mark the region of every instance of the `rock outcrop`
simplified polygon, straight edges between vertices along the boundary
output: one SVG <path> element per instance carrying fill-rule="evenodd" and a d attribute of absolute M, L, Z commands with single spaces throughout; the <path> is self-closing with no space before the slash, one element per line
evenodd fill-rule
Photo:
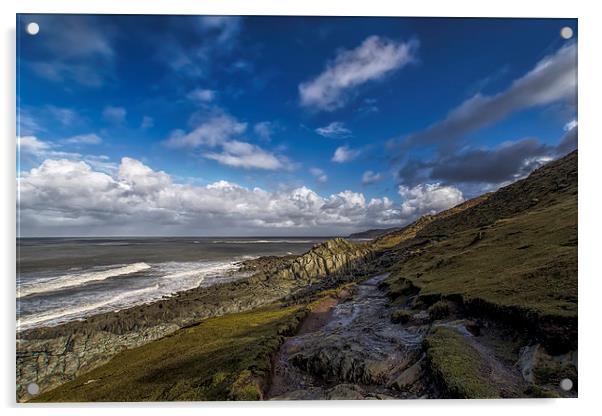
<path fill-rule="evenodd" d="M 298 257 L 287 267 L 277 271 L 276 274 L 279 278 L 299 280 L 303 280 L 310 284 L 326 277 L 334 277 L 338 275 L 354 272 L 357 272 L 358 267 L 372 260 L 373 256 L 373 252 L 368 244 L 358 244 L 339 238 L 335 239 L 329 240 L 315 246 L 308 252 Z"/>

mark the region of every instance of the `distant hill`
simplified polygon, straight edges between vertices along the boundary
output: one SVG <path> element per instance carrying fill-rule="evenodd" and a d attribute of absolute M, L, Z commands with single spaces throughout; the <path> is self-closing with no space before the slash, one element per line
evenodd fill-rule
<path fill-rule="evenodd" d="M 401 229 L 401 227 L 390 227 L 392 228 L 378 229 L 372 229 L 360 232 L 354 233 L 349 235 L 348 238 L 355 239 L 373 239 L 389 233 L 397 231 Z"/>

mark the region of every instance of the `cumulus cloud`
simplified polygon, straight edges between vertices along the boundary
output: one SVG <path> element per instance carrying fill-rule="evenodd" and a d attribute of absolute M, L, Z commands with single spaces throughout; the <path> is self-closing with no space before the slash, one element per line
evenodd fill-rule
<path fill-rule="evenodd" d="M 240 122 L 230 115 L 224 114 L 210 116 L 207 120 L 197 126 L 191 131 L 187 133 L 182 130 L 174 130 L 166 143 L 168 146 L 176 148 L 195 148 L 201 146 L 215 147 L 225 142 L 231 138 L 239 135 L 245 132 L 247 128 L 247 123 Z"/>
<path fill-rule="evenodd" d="M 344 145 L 337 148 L 331 160 L 337 163 L 344 163 L 349 162 L 355 159 L 361 154 L 361 150 L 357 149 L 351 149 L 348 145 Z"/>
<path fill-rule="evenodd" d="M 111 173 L 117 171 L 117 166 L 108 156 L 104 155 L 83 154 L 76 152 L 64 150 L 65 139 L 58 142 L 43 141 L 34 136 L 24 136 L 22 137 L 17 137 L 17 147 L 20 160 L 28 164 L 36 164 L 47 159 L 61 159 L 83 161 L 99 171 Z M 94 135 L 84 135 L 80 137 L 89 136 L 96 136 Z"/>
<path fill-rule="evenodd" d="M 124 122 L 126 118 L 127 114 L 127 110 L 125 108 L 117 106 L 108 106 L 103 109 L 102 115 L 105 120 L 115 124 L 119 124 Z"/>
<path fill-rule="evenodd" d="M 361 193 L 346 190 L 327 196 L 322 196 L 306 186 L 270 191 L 259 188 L 248 188 L 229 181 L 219 181 L 206 185 L 178 184 L 164 171 L 156 171 L 139 161 L 131 158 L 123 158 L 116 171 L 111 174 L 99 171 L 86 162 L 62 159 L 48 159 L 23 174 L 19 180 L 20 192 L 20 224 L 23 235 L 105 235 L 109 234 L 132 235 L 164 234 L 175 235 L 287 235 L 325 235 L 342 234 L 371 227 L 380 227 L 405 224 L 419 215 L 446 208 L 462 200 L 461 193 L 453 188 L 435 184 L 411 188 L 400 188 L 401 204 L 397 204 L 385 197 L 368 199 Z"/>
<path fill-rule="evenodd" d="M 286 159 L 269 152 L 253 144 L 249 143 L 233 140 L 222 143 L 222 152 L 218 153 L 214 152 L 204 154 L 205 158 L 211 159 L 225 165 L 240 168 L 251 169 L 278 170 L 286 167 Z"/>
<path fill-rule="evenodd" d="M 18 138 L 18 146 L 19 150 L 23 152 L 34 153 L 38 153 L 46 151 L 50 148 L 49 144 L 43 141 L 38 140 L 35 136 L 26 136 Z"/>
<path fill-rule="evenodd" d="M 210 148 L 219 148 L 219 151 L 204 152 L 203 157 L 217 162 L 224 165 L 238 168 L 271 170 L 288 169 L 292 166 L 287 158 L 264 149 L 259 146 L 238 139 L 247 129 L 247 123 L 240 122 L 235 118 L 227 114 L 213 114 L 199 124 L 191 131 L 187 133 L 182 130 L 173 131 L 166 143 L 167 146 L 175 148 L 187 148 L 192 149 L 201 147 Z"/>
<path fill-rule="evenodd" d="M 98 144 L 102 143 L 102 138 L 97 135 L 93 133 L 88 133 L 90 134 L 85 134 L 73 136 L 62 140 L 64 143 L 71 144 L 80 144 L 89 145 Z"/>
<path fill-rule="evenodd" d="M 506 117 L 515 112 L 533 107 L 545 105 L 561 101 L 575 104 L 577 96 L 577 45 L 573 43 L 561 48 L 552 55 L 547 56 L 537 63 L 534 68 L 522 77 L 514 81 L 509 88 L 495 95 L 488 95 L 476 94 L 451 111 L 444 120 L 435 123 L 424 130 L 409 135 L 405 140 L 405 145 L 409 146 L 429 144 L 449 144 L 469 133 L 485 127 Z"/>
<path fill-rule="evenodd" d="M 364 185 L 368 185 L 376 183 L 382 180 L 382 176 L 380 173 L 371 171 L 372 170 L 367 170 L 369 171 L 364 172 L 362 176 L 362 184 Z"/>
<path fill-rule="evenodd" d="M 433 214 L 452 207 L 464 201 L 462 192 L 457 188 L 450 186 L 443 186 L 436 183 L 434 184 L 421 184 L 411 188 L 404 186 L 399 186 L 398 192 L 403 201 L 401 205 L 401 214 L 404 216 L 418 216 L 426 214 Z"/>
<path fill-rule="evenodd" d="M 208 89 L 197 88 L 187 93 L 187 98 L 192 101 L 203 103 L 209 103 L 215 99 L 215 91 Z"/>
<path fill-rule="evenodd" d="M 34 160 L 41 160 L 47 158 L 80 158 L 81 154 L 73 152 L 62 151 L 59 144 L 43 141 L 34 136 L 17 137 L 17 149 L 20 153 L 21 157 L 26 157 L 31 158 Z"/>
<path fill-rule="evenodd" d="M 352 131 L 345 127 L 344 123 L 336 121 L 331 123 L 326 126 L 318 128 L 314 131 L 318 134 L 324 137 L 331 138 L 345 138 L 352 135 Z"/>
<path fill-rule="evenodd" d="M 316 182 L 321 183 L 325 183 L 329 180 L 327 175 L 323 170 L 319 168 L 314 167 L 309 169 L 310 174 L 315 178 Z"/>
<path fill-rule="evenodd" d="M 403 67 L 414 60 L 417 47 L 417 42 L 397 42 L 376 36 L 370 36 L 354 49 L 340 51 L 334 60 L 330 61 L 323 72 L 311 80 L 301 83 L 298 88 L 300 97 L 300 102 L 304 106 L 327 111 L 332 111 L 345 105 L 353 89 L 371 81 L 378 80 Z"/>

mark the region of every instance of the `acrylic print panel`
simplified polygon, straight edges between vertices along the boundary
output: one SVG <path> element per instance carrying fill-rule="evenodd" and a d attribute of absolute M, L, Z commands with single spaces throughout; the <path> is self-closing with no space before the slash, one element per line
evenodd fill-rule
<path fill-rule="evenodd" d="M 577 20 L 541 19 L 212 16 L 38 15 L 17 15 L 18 218 L 16 395 L 20 402 L 42 402 L 573 397 L 577 395 Z"/>

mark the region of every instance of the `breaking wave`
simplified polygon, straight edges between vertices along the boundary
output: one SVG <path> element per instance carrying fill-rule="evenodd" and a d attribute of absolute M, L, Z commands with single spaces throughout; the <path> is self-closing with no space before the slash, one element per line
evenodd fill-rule
<path fill-rule="evenodd" d="M 156 285 L 136 290 L 125 292 L 109 298 L 97 302 L 81 304 L 79 305 L 53 309 L 40 313 L 22 317 L 17 322 L 17 328 L 20 331 L 36 326 L 42 323 L 53 324 L 71 320 L 70 318 L 80 318 L 86 315 L 86 312 L 97 311 L 102 308 L 121 302 L 131 297 L 136 298 L 147 293 L 156 291 L 159 287 L 157 283 Z"/>
<path fill-rule="evenodd" d="M 20 298 L 36 294 L 52 292 L 85 285 L 91 282 L 101 281 L 110 278 L 134 273 L 149 269 L 151 266 L 145 263 L 140 262 L 104 270 L 69 274 L 49 279 L 34 281 L 20 287 L 17 292 L 17 298 Z"/>

